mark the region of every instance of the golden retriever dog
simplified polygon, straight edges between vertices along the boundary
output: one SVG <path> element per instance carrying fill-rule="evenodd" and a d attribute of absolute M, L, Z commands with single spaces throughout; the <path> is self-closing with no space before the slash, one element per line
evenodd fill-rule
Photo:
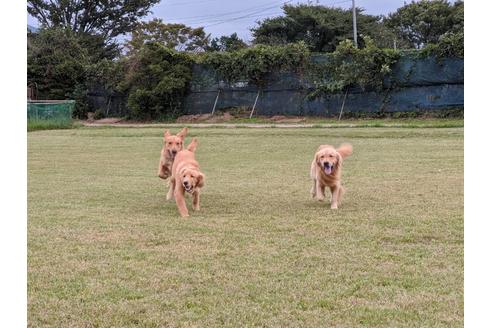
<path fill-rule="evenodd" d="M 195 159 L 195 152 L 197 145 L 197 141 L 194 137 L 186 149 L 177 153 L 172 168 L 172 174 L 170 182 L 170 188 L 167 196 L 167 200 L 171 200 L 174 196 L 179 212 L 182 217 L 187 217 L 189 216 L 185 201 L 185 192 L 191 194 L 192 198 L 192 206 L 195 211 L 200 211 L 200 193 L 201 189 L 204 185 L 204 176 L 200 169 L 198 162 Z"/>
<path fill-rule="evenodd" d="M 177 153 L 183 149 L 183 142 L 188 130 L 185 126 L 178 134 L 173 137 L 167 129 L 164 133 L 164 142 L 160 157 L 158 171 L 158 176 L 163 179 L 167 179 L 172 173 L 172 165 L 175 157 Z"/>
<path fill-rule="evenodd" d="M 329 186 L 331 193 L 331 209 L 337 209 L 341 203 L 341 199 L 344 192 L 341 182 L 342 166 L 343 160 L 352 154 L 353 148 L 351 144 L 343 144 L 337 149 L 330 145 L 323 145 L 319 146 L 311 165 L 310 175 L 313 181 L 313 186 L 311 191 L 312 197 L 320 201 L 323 201 L 325 197 L 325 188 Z"/>

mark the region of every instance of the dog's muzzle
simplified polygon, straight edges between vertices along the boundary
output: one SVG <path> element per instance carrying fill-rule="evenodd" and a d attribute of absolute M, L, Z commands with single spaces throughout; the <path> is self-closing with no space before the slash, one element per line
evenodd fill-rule
<path fill-rule="evenodd" d="M 186 192 L 191 193 L 193 192 L 193 186 L 187 182 L 185 182 L 184 181 L 183 186 Z"/>
<path fill-rule="evenodd" d="M 329 163 L 330 162 L 325 162 L 324 164 L 323 162 L 323 167 L 324 173 L 328 175 L 332 173 L 333 168 L 333 164 Z"/>

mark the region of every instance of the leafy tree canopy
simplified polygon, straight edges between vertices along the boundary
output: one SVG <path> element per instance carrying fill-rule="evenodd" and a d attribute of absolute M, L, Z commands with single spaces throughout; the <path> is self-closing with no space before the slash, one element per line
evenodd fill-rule
<path fill-rule="evenodd" d="M 131 31 L 137 23 L 139 19 L 147 15 L 153 5 L 159 2 L 160 0 L 59 0 L 55 1 L 37 0 L 27 0 L 27 9 L 28 13 L 37 19 L 44 27 L 62 27 L 69 28 L 75 32 L 93 34 L 99 34 L 106 38 L 113 38 L 117 36 Z"/>
<path fill-rule="evenodd" d="M 184 97 L 187 91 L 192 72 L 193 59 L 189 54 L 182 52 L 178 52 L 155 42 L 148 42 L 143 45 L 141 49 L 132 54 L 126 63 L 125 78 L 120 87 L 129 94 L 128 105 L 131 110 L 131 116 L 138 118 L 152 119 L 176 116 L 182 112 Z"/>
<path fill-rule="evenodd" d="M 233 33 L 229 36 L 222 36 L 219 38 L 213 38 L 207 50 L 212 51 L 234 51 L 242 49 L 247 47 L 247 44 L 243 40 L 238 37 L 237 33 Z"/>
<path fill-rule="evenodd" d="M 307 44 L 311 51 L 318 52 L 331 52 L 335 50 L 337 45 L 342 41 L 353 38 L 352 15 L 352 11 L 339 8 L 332 8 L 323 6 L 303 5 L 283 5 L 284 16 L 268 18 L 260 22 L 252 31 L 254 38 L 254 43 L 261 44 L 277 45 L 303 41 Z M 382 23 L 382 17 L 363 14 L 362 9 L 358 8 L 357 11 L 358 40 L 363 44 L 363 40 L 359 35 L 365 35 L 373 37 L 377 41 L 377 45 L 387 47 L 392 46 L 394 36 Z"/>
<path fill-rule="evenodd" d="M 41 29 L 39 33 L 31 36 L 28 44 L 27 53 L 27 64 L 28 82 L 36 85 L 40 97 L 50 99 L 66 99 L 74 89 L 76 85 L 84 81 L 85 77 L 85 67 L 89 62 L 89 55 L 87 51 L 80 43 L 75 33 L 69 29 L 59 28 L 54 28 L 50 29 Z"/>
<path fill-rule="evenodd" d="M 385 20 L 385 25 L 394 30 L 399 37 L 411 44 L 416 48 L 420 48 L 430 43 L 437 43 L 442 35 L 448 32 L 457 33 L 462 33 L 464 28 L 464 3 L 461 1 L 456 1 L 453 5 L 446 0 L 423 0 L 417 2 L 413 1 L 400 8 L 394 13 L 390 14 Z"/>
<path fill-rule="evenodd" d="M 178 51 L 186 51 L 191 52 L 204 51 L 208 45 L 209 41 L 209 35 L 206 35 L 202 27 L 196 28 L 189 27 L 182 24 L 166 24 L 160 19 L 155 19 L 148 22 L 143 22 L 136 25 L 136 27 L 132 32 L 132 38 L 127 44 L 128 48 L 132 51 L 139 49 L 146 43 L 153 42 L 158 43 L 167 48 L 174 49 Z"/>

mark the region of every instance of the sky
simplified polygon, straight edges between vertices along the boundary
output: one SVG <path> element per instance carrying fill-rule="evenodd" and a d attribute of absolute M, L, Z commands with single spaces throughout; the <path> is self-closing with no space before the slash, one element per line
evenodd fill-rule
<path fill-rule="evenodd" d="M 264 18 L 278 16 L 282 14 L 281 6 L 285 3 L 293 4 L 310 2 L 316 4 L 346 8 L 351 8 L 352 4 L 352 0 L 274 0 L 250 0 L 246 1 L 236 0 L 162 0 L 150 10 L 153 12 L 144 20 L 155 18 L 161 18 L 164 22 L 171 23 L 182 23 L 189 26 L 196 27 L 204 26 L 206 33 L 210 33 L 212 37 L 219 37 L 223 35 L 229 35 L 236 32 L 239 37 L 250 42 L 252 38 L 250 29 L 256 25 L 255 22 Z M 366 13 L 374 15 L 387 14 L 404 5 L 404 0 L 355 0 L 356 6 L 365 9 Z M 40 25 L 33 17 L 28 16 L 28 24 L 36 27 Z"/>

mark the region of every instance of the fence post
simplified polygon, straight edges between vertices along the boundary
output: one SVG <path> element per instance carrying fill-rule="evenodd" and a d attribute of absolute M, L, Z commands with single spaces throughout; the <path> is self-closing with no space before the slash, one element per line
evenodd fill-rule
<path fill-rule="evenodd" d="M 220 89 L 218 89 L 218 91 L 214 104 L 213 109 L 211 114 L 213 117 L 216 107 L 219 97 L 220 93 Z"/>
<path fill-rule="evenodd" d="M 342 104 L 342 105 L 339 116 L 338 120 L 340 121 L 343 113 L 344 106 L 348 91 L 348 89 L 347 87 L 345 94 Z"/>
<path fill-rule="evenodd" d="M 257 95 L 255 101 L 249 118 L 251 119 L 253 115 L 258 99 L 260 93 L 260 89 L 258 89 Z"/>

